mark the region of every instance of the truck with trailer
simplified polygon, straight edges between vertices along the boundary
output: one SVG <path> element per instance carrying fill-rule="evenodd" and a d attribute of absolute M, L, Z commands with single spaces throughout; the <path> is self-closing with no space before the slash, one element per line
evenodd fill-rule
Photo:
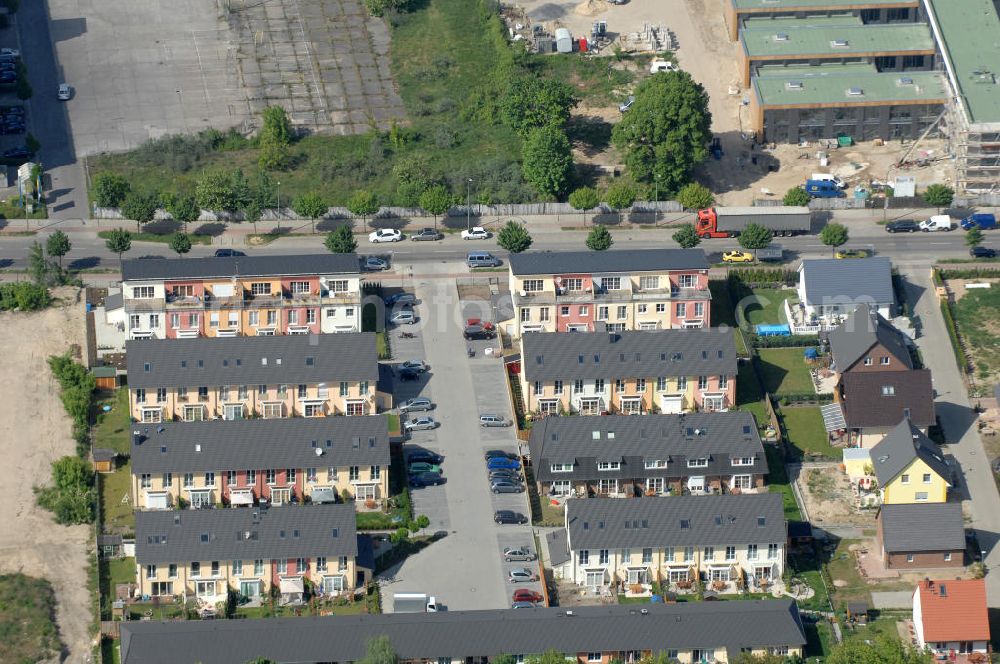
<path fill-rule="evenodd" d="M 695 225 L 697 235 L 702 238 L 717 238 L 736 237 L 748 224 L 758 224 L 771 230 L 775 236 L 790 236 L 810 232 L 811 213 L 808 207 L 796 206 L 763 206 L 761 207 L 718 207 L 698 210 Z"/>
<path fill-rule="evenodd" d="M 437 612 L 437 602 L 435 597 L 422 593 L 404 592 L 404 593 L 393 593 L 393 613 L 410 613 L 433 612 Z"/>

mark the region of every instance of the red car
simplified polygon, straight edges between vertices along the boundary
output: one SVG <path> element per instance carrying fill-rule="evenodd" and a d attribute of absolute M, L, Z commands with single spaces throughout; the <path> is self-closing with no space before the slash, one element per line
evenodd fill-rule
<path fill-rule="evenodd" d="M 528 602 L 539 603 L 543 601 L 544 599 L 543 595 L 535 591 L 528 589 L 518 589 L 513 593 L 512 602 Z"/>

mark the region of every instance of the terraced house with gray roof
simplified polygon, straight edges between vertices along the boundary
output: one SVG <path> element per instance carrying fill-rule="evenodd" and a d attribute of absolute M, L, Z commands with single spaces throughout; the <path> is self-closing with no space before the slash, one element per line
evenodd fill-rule
<path fill-rule="evenodd" d="M 626 500 L 603 498 L 566 500 L 565 505 L 568 559 L 554 571 L 556 575 L 596 592 L 615 588 L 628 595 L 639 596 L 649 594 L 655 581 L 680 592 L 690 591 L 695 581 L 703 582 L 705 588 L 721 593 L 732 593 L 748 589 L 758 591 L 780 583 L 784 571 L 787 528 L 780 494 L 764 493 L 744 496 L 684 496 Z"/>
<path fill-rule="evenodd" d="M 272 509 L 234 509 L 136 512 L 136 558 L 138 589 L 141 594 L 154 597 L 190 596 L 209 604 L 225 600 L 230 589 L 252 600 L 263 596 L 272 586 L 279 590 L 284 603 L 301 602 L 306 579 L 322 593 L 337 594 L 350 591 L 366 582 L 372 570 L 359 568 L 357 561 L 359 548 L 353 507 L 344 504 L 290 506 Z"/>
<path fill-rule="evenodd" d="M 370 415 L 392 406 L 392 395 L 378 390 L 379 370 L 374 332 L 345 335 L 292 335 L 215 339 L 149 340 L 130 341 L 126 343 L 130 414 L 134 421 L 145 423 L 168 421 L 234 420 L 246 418 L 321 417 L 332 415 Z"/>
<path fill-rule="evenodd" d="M 120 656 L 122 664 L 241 664 L 262 657 L 281 664 L 318 664 L 324 662 L 356 662 L 364 659 L 368 640 L 384 635 L 403 664 L 440 664 L 450 662 L 484 664 L 511 653 L 517 661 L 555 649 L 576 664 L 608 664 L 615 660 L 630 664 L 661 653 L 680 662 L 728 662 L 742 654 L 800 656 L 806 641 L 797 606 L 792 599 L 645 605 L 641 608 L 632 606 L 582 606 L 571 609 L 549 608 L 408 613 L 224 621 L 122 622 Z"/>
<path fill-rule="evenodd" d="M 717 411 L 734 407 L 737 361 L 731 328 L 704 328 L 649 331 L 601 332 L 572 334 L 526 333 L 521 338 L 520 383 L 526 411 L 536 417 L 569 412 L 592 415 L 612 413 L 633 414 L 658 412 L 673 413 L 696 410 Z"/>
<path fill-rule="evenodd" d="M 332 503 L 349 496 L 358 510 L 377 509 L 389 495 L 390 449 L 386 418 L 374 417 L 292 418 L 256 421 L 214 421 L 135 426 L 131 444 L 132 504 L 142 510 L 171 509 L 186 505 L 192 508 L 222 506 L 282 505 L 292 503 Z"/>
<path fill-rule="evenodd" d="M 763 488 L 768 469 L 764 451 L 753 417 L 750 413 L 734 411 L 726 413 L 693 413 L 685 415 L 649 415 L 642 417 L 610 416 L 598 418 L 547 417 L 533 426 L 529 443 L 539 493 L 543 496 L 589 497 L 600 496 L 624 497 L 719 493 L 751 493 Z"/>

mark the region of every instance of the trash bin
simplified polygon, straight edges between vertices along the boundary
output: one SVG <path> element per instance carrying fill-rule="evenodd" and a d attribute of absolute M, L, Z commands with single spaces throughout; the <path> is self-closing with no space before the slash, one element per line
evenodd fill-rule
<path fill-rule="evenodd" d="M 838 136 L 837 143 L 839 147 L 849 147 L 853 145 L 853 139 L 849 136 Z"/>

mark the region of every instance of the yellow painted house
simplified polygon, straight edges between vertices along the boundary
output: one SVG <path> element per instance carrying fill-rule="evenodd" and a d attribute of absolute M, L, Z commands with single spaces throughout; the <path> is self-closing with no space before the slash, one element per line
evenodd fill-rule
<path fill-rule="evenodd" d="M 901 423 L 888 433 L 885 438 L 871 449 L 871 461 L 880 489 L 883 504 L 943 503 L 947 500 L 951 474 L 945 459 L 936 445 L 906 418 Z"/>

